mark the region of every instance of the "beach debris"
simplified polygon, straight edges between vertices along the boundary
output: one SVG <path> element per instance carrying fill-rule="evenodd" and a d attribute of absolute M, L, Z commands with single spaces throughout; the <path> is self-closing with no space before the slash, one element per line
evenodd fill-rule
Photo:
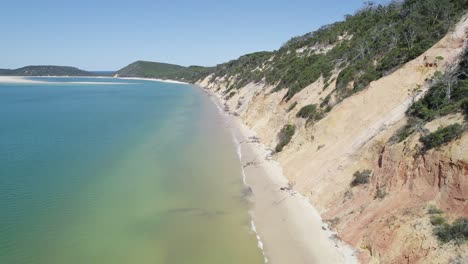
<path fill-rule="evenodd" d="M 243 168 L 245 168 L 251 166 L 257 166 L 258 164 L 259 163 L 255 160 L 253 161 L 247 162 L 244 166 L 243 164 Z"/>
<path fill-rule="evenodd" d="M 255 136 L 252 136 L 248 138 L 249 141 L 247 142 L 252 143 L 260 143 L 260 139 L 259 138 Z"/>
<path fill-rule="evenodd" d="M 290 181 L 286 187 L 280 187 L 280 190 L 283 191 L 292 191 L 294 187 L 295 183 L 295 181 Z M 296 193 L 292 193 L 293 196 Z"/>

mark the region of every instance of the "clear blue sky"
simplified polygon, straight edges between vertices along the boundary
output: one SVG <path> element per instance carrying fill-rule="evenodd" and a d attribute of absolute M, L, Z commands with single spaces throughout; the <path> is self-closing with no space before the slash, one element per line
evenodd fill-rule
<path fill-rule="evenodd" d="M 364 0 L 271 0 L 267 1 L 245 0 L 124 0 L 105 1 L 99 0 L 31 0 L 27 1 L 2 1 L 0 8 L 0 68 L 15 68 L 27 65 L 68 65 L 90 70 L 116 70 L 136 60 L 146 60 L 188 65 L 195 64 L 209 66 L 221 63 L 247 53 L 264 50 L 274 50 L 290 38 L 316 29 L 323 25 L 342 20 L 344 15 L 353 13 L 363 5 Z"/>

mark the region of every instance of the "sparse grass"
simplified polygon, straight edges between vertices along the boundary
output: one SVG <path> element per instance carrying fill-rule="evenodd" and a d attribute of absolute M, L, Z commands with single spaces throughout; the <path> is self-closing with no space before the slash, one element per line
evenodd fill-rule
<path fill-rule="evenodd" d="M 383 200 L 387 194 L 387 192 L 385 192 L 382 188 L 378 187 L 375 195 L 374 198 L 375 199 Z"/>

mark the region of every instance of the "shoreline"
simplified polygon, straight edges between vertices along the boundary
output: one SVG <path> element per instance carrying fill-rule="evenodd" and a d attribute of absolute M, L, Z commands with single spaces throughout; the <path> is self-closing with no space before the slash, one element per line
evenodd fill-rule
<path fill-rule="evenodd" d="M 249 200 L 253 203 L 250 211 L 251 217 L 251 228 L 258 240 L 258 246 L 262 251 L 266 263 L 280 264 L 285 263 L 359 263 L 356 250 L 337 238 L 336 233 L 331 231 L 308 199 L 288 186 L 288 180 L 284 175 L 280 164 L 271 157 L 272 152 L 256 137 L 256 133 L 244 124 L 241 119 L 224 109 L 224 100 L 216 94 L 197 86 L 211 98 L 225 120 L 238 150 L 238 154 L 242 171 L 244 183 L 251 193 Z"/>
<path fill-rule="evenodd" d="M 34 80 L 26 79 L 29 78 L 100 78 L 104 79 L 108 78 L 111 79 L 134 80 L 152 81 L 179 84 L 183 84 L 192 85 L 189 83 L 173 80 L 167 80 L 152 78 L 127 77 L 123 77 L 101 76 L 0 76 L 0 83 L 6 83 L 29 84 L 40 84 L 47 83 L 46 81 Z M 89 84 L 125 84 L 127 83 L 105 82 L 64 82 L 66 83 Z M 56 82 L 59 83 L 61 82 Z"/>
<path fill-rule="evenodd" d="M 36 84 L 44 83 L 46 82 L 41 81 L 29 80 L 25 78 L 30 77 L 35 77 L 33 76 L 0 76 L 0 83 L 16 83 L 31 84 L 38 83 Z"/>
<path fill-rule="evenodd" d="M 152 81 L 169 83 L 180 84 L 184 84 L 191 85 L 191 83 L 190 83 L 179 81 L 167 79 L 148 78 L 138 77 L 108 77 L 111 78 L 121 79 L 128 80 L 137 80 Z"/>

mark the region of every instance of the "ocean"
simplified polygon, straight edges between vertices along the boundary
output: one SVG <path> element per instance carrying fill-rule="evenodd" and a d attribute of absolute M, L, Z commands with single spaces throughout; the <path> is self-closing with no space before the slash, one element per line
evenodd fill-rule
<path fill-rule="evenodd" d="M 72 264 L 76 263 L 203 264 L 238 264 L 263 263 L 263 257 L 250 223 L 249 204 L 244 196 L 246 187 L 242 184 L 241 167 L 231 135 L 222 117 L 211 100 L 203 91 L 190 85 L 137 80 L 127 80 L 108 78 L 30 78 L 45 82 L 21 84 L 0 83 L 0 263 Z"/>

